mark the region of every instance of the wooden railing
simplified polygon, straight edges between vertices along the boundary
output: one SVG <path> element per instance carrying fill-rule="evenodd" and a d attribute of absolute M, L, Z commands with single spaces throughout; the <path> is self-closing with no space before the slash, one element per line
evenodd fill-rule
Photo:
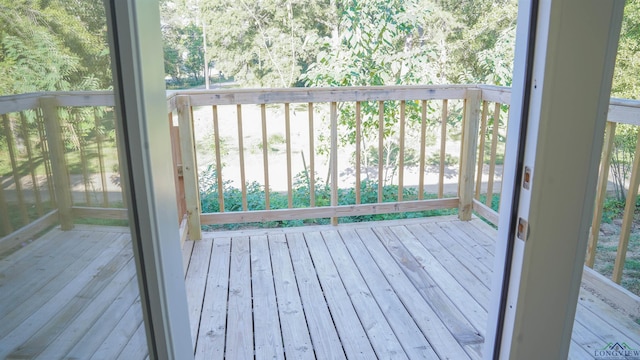
<path fill-rule="evenodd" d="M 70 93 L 42 93 L 0 97 L 1 134 L 0 139 L 0 214 L 0 255 L 20 246 L 41 231 L 56 223 L 60 223 L 63 229 L 71 229 L 74 218 L 95 217 L 106 219 L 126 219 L 126 211 L 118 182 L 117 148 L 114 136 L 105 132 L 113 131 L 115 123 L 113 113 L 114 101 L 112 92 Z"/>
<path fill-rule="evenodd" d="M 335 224 L 339 217 L 456 208 L 461 219 L 469 219 L 473 211 L 497 226 L 504 149 L 511 89 L 482 85 L 470 86 L 422 86 L 190 91 L 171 92 L 167 97 L 168 120 L 171 126 L 179 220 L 186 216 L 191 237 L 197 239 L 202 225 L 322 218 L 331 218 Z M 126 219 L 126 208 L 118 182 L 119 168 L 114 126 L 113 95 L 109 92 L 85 92 L 81 93 L 42 93 L 0 97 L 0 214 L 0 255 L 52 224 L 59 223 L 66 229 L 79 217 Z M 586 262 L 591 268 L 595 262 L 598 239 L 605 199 L 616 124 L 640 125 L 640 101 L 612 99 L 610 107 L 592 228 Z M 632 166 L 612 280 L 620 283 L 630 238 L 640 173 L 640 137 Z M 238 202 L 236 209 L 226 202 L 224 190 L 216 193 L 217 212 L 202 212 L 200 179 L 208 170 L 214 188 L 237 187 Z M 301 173 L 307 188 L 305 193 L 296 192 L 295 173 Z M 253 182 L 263 191 L 260 200 L 250 196 Z M 270 138 L 281 134 L 278 153 L 274 153 Z M 206 140 L 197 126 L 199 122 L 210 123 Z M 393 170 L 378 159 L 397 157 Z M 392 184 L 393 196 L 389 196 L 385 184 Z M 257 134 L 252 143 L 247 133 Z"/>
<path fill-rule="evenodd" d="M 469 86 L 401 86 L 396 87 L 312 88 L 249 90 L 181 91 L 169 96 L 168 107 L 170 121 L 179 128 L 180 139 L 174 139 L 174 143 L 180 143 L 186 210 L 190 225 L 190 234 L 196 235 L 201 225 L 317 218 L 332 218 L 334 224 L 340 216 L 348 216 L 458 208 L 460 218 L 469 219 L 474 205 L 474 176 L 476 165 L 478 130 L 484 96 L 491 101 L 501 101 L 508 96 L 506 89 Z M 208 121 L 212 124 L 211 135 L 214 144 L 212 157 L 217 189 L 222 189 L 229 176 L 223 158 L 221 127 L 232 127 L 235 138 L 234 144 L 227 143 L 233 150 L 226 160 L 240 165 L 238 187 L 242 197 L 241 211 L 227 211 L 223 191 L 218 191 L 217 213 L 201 213 L 198 187 L 198 163 L 202 171 L 202 162 L 195 154 L 197 145 L 193 135 L 194 109 L 207 106 Z M 250 210 L 248 203 L 245 132 L 249 128 L 260 129 L 258 152 L 261 156 L 249 166 L 262 168 L 260 179 L 252 178 L 264 189 L 263 210 Z M 377 157 L 375 176 L 368 177 L 376 188 L 377 199 L 367 202 L 363 201 L 361 186 L 366 165 L 363 144 L 366 131 L 373 131 L 377 146 L 372 157 Z M 293 152 L 308 153 L 308 168 L 303 154 L 305 173 L 309 185 L 308 198 L 304 207 L 294 205 Z M 318 139 L 326 139 L 328 171 L 329 204 L 319 205 L 315 198 L 320 145 Z M 393 137 L 397 142 L 397 176 L 393 178 L 398 191 L 393 199 L 383 199 L 386 168 L 381 159 L 388 157 L 389 142 Z M 283 156 L 285 165 L 274 174 L 269 148 L 270 129 L 278 122 L 284 123 L 282 139 L 286 147 Z M 446 163 L 452 152 L 446 149 L 453 142 L 448 139 L 450 130 L 460 134 L 459 151 L 452 157 L 459 158 L 459 167 L 455 167 L 456 189 L 445 192 Z M 280 189 L 288 196 L 285 208 L 273 209 L 271 201 L 273 178 L 286 178 L 286 188 Z M 304 122 L 304 148 L 293 149 L 292 140 L 292 107 L 298 112 L 296 129 Z M 339 174 L 349 172 L 354 194 L 350 203 L 339 205 L 339 193 L 343 188 Z M 429 137 L 440 144 L 434 154 L 437 164 L 429 171 L 427 147 Z M 437 189 L 431 197 L 425 191 L 428 171 L 437 173 Z M 247 118 L 246 109 L 259 107 L 259 118 Z M 348 131 L 352 132 L 351 142 L 339 141 L 349 135 Z M 405 163 L 410 153 L 415 155 L 410 164 Z M 407 176 L 409 172 L 418 173 L 411 181 Z M 493 169 L 496 155 L 494 151 L 490 163 Z M 281 119 L 274 119 L 274 105 Z M 346 154 L 354 157 L 348 161 L 340 157 Z M 344 122 L 350 122 L 352 127 L 345 129 Z M 487 214 L 494 214 L 492 210 L 481 209 Z M 412 189 L 408 197 L 406 189 Z"/>

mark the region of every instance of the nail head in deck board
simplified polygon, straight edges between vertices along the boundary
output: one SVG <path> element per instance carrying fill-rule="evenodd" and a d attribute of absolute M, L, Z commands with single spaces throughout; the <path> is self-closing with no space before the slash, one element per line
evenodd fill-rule
<path fill-rule="evenodd" d="M 224 358 L 224 350 L 226 334 L 227 306 L 230 265 L 231 241 L 230 237 L 217 237 L 211 239 L 213 244 L 207 277 L 206 288 L 203 301 L 202 313 L 199 319 L 200 327 L 196 347 L 195 358 L 200 359 L 215 360 Z"/>
<path fill-rule="evenodd" d="M 120 294 L 101 315 L 92 326 L 66 355 L 67 359 L 87 359 L 91 357 L 105 340 L 109 333 L 104 329 L 116 329 L 116 327 L 129 308 L 139 300 L 139 291 L 137 279 L 134 269 L 133 277 L 123 289 Z"/>
<path fill-rule="evenodd" d="M 400 297 L 402 292 L 409 292 L 413 286 L 408 280 L 399 284 L 393 284 L 399 280 L 397 276 L 404 276 L 399 269 L 397 274 L 388 277 L 388 270 L 384 264 L 377 263 L 372 255 L 366 250 L 379 240 L 371 233 L 368 237 L 356 232 L 359 230 L 351 230 L 339 231 L 342 238 L 357 266 L 371 291 L 371 295 L 375 298 L 403 347 L 409 358 L 438 358 L 427 336 L 419 326 L 408 310 Z M 457 346 L 460 354 L 464 354 L 459 345 L 443 325 L 440 332 L 443 337 L 451 337 L 448 350 L 455 352 Z M 423 313 L 431 313 L 431 319 L 437 319 L 436 315 L 426 309 L 430 308 L 423 301 L 419 301 L 420 295 L 414 290 L 412 302 L 419 303 Z M 367 246 L 363 243 L 362 236 L 367 240 Z M 389 260 L 393 261 L 387 253 Z"/>
<path fill-rule="evenodd" d="M 122 239 L 121 234 L 111 234 L 105 237 L 96 237 L 98 241 L 106 239 L 110 246 L 105 249 L 104 243 L 99 242 L 92 247 L 89 252 L 78 254 L 75 260 L 67 265 L 66 269 L 54 272 L 54 277 L 44 279 L 46 283 L 40 287 L 14 287 L 8 286 L 11 297 L 0 299 L 0 306 L 2 317 L 0 321 L 0 337 L 9 342 L 10 339 L 26 339 L 24 333 L 32 334 L 44 325 L 48 318 L 58 312 L 60 307 L 72 300 L 82 287 L 89 283 L 102 267 L 112 258 L 126 247 L 128 241 Z M 77 238 L 72 237 L 67 239 L 54 237 L 50 243 L 70 252 L 82 245 L 76 242 Z M 48 257 L 48 262 L 57 265 L 60 258 Z M 50 267 L 45 263 L 40 263 L 40 267 L 45 268 Z M 25 272 L 22 276 L 34 275 L 29 272 Z M 29 263 L 30 259 L 23 259 L 23 263 Z M 21 331 L 24 335 L 18 335 L 17 331 Z M 41 315 L 32 317 L 36 313 Z M 31 283 L 27 279 L 26 283 Z"/>
<path fill-rule="evenodd" d="M 64 306 L 49 313 L 44 312 L 45 306 L 33 315 L 47 319 L 27 341 L 23 340 L 14 341 L 21 344 L 8 355 L 9 358 L 31 358 L 40 353 L 49 343 L 55 339 L 55 334 L 57 334 L 67 327 L 78 315 L 84 309 L 88 306 L 91 302 L 100 292 L 133 257 L 133 248 L 125 248 L 119 253 L 105 264 L 97 268 L 90 282 L 84 284 L 72 298 L 65 302 L 58 302 Z M 99 256 L 97 260 L 102 259 Z"/>
<path fill-rule="evenodd" d="M 461 243 L 448 233 L 436 223 L 424 224 L 420 226 L 428 232 L 432 238 L 439 242 L 446 249 L 457 258 L 461 261 L 461 263 L 473 273 L 487 286 L 491 287 L 492 275 L 492 264 L 488 264 L 488 262 L 479 260 L 478 255 L 473 252 L 472 247 L 465 243 Z M 458 236 L 465 236 L 460 234 L 455 234 Z"/>
<path fill-rule="evenodd" d="M 9 300 L 15 303 L 20 303 L 28 298 L 49 281 L 61 273 L 65 271 L 65 268 L 78 259 L 104 236 L 104 234 L 92 238 L 82 239 L 75 237 L 71 239 L 67 239 L 67 234 L 61 233 L 47 246 L 39 249 L 32 257 L 10 267 L 3 271 L 3 279 L 0 279 L 0 285 L 4 288 L 10 288 L 13 290 L 0 292 L 0 303 L 4 303 Z M 77 241 L 77 246 L 71 247 L 63 246 L 60 242 L 66 242 L 69 241 Z M 0 313 L 0 320 L 5 314 L 7 313 Z M 55 263 L 49 260 L 55 258 Z M 58 240 L 58 244 L 54 243 Z M 0 337 L 2 333 L 0 330 Z"/>
<path fill-rule="evenodd" d="M 198 332 L 202 310 L 205 293 L 205 289 L 211 254 L 213 241 L 210 239 L 204 239 L 195 241 L 189 267 L 185 280 L 185 285 L 187 297 L 189 320 L 190 320 L 192 347 L 196 348 L 196 341 L 198 337 Z"/>
<path fill-rule="evenodd" d="M 404 273 L 373 232 L 369 228 L 357 229 L 354 244 L 358 244 L 360 251 L 366 251 L 375 262 L 382 273 L 381 278 L 387 279 L 408 312 L 436 352 L 442 356 L 450 356 L 453 358 L 462 359 L 475 355 L 475 350 L 468 348 L 456 339 L 466 341 L 470 338 L 476 340 L 469 332 L 454 334 L 446 325 L 423 298 L 419 291 Z M 362 244 L 367 239 L 366 247 Z M 345 237 L 345 244 L 351 244 L 347 242 Z"/>
<path fill-rule="evenodd" d="M 462 262 L 451 253 L 434 238 L 421 226 L 415 224 L 413 225 L 407 225 L 406 228 L 427 251 L 443 266 L 445 270 L 450 272 L 462 286 L 466 288 L 470 293 L 476 297 L 486 310 L 490 302 L 490 289 L 488 284 L 490 283 L 490 276 L 486 276 L 486 283 L 479 279 L 477 275 Z M 395 232 L 396 228 L 391 229 Z M 397 234 L 400 239 L 403 238 Z"/>
<path fill-rule="evenodd" d="M 116 302 L 121 293 L 133 279 L 135 282 L 136 272 L 135 263 L 132 257 L 129 262 L 125 265 L 100 293 L 95 296 L 93 300 L 82 310 L 78 309 L 79 314 L 63 331 L 41 335 L 46 341 L 49 337 L 51 342 L 37 358 L 44 359 L 60 359 L 65 358 L 65 354 L 76 344 L 80 342 L 83 336 L 100 318 L 112 302 Z M 135 295 L 139 295 L 138 288 L 130 289 Z M 34 342 L 33 337 L 28 342 Z"/>
<path fill-rule="evenodd" d="M 469 252 L 479 261 L 484 264 L 487 268 L 492 269 L 494 264 L 493 265 L 494 258 L 493 251 L 490 251 L 491 246 L 485 245 L 487 246 L 475 242 L 476 238 L 470 238 L 467 234 L 456 227 L 449 226 L 449 224 L 441 223 L 437 223 L 437 226 L 441 227 L 442 231 L 449 234 L 456 241 Z M 480 236 L 476 237 L 480 239 Z"/>
<path fill-rule="evenodd" d="M 607 342 L 602 345 L 605 345 L 609 342 L 626 342 L 632 349 L 640 349 L 640 338 L 636 337 L 632 337 L 629 333 L 623 333 L 597 315 L 590 312 L 590 310 L 583 306 L 578 306 L 576 309 L 576 317 L 580 323 L 589 329 L 597 329 L 599 338 L 600 337 Z"/>
<path fill-rule="evenodd" d="M 343 283 L 324 242 L 322 236 L 319 232 L 303 233 L 317 275 L 330 311 L 344 351 L 347 358 L 366 358 L 371 359 L 376 357 L 375 353 L 352 304 Z"/>
<path fill-rule="evenodd" d="M 278 302 L 278 308 L 280 319 L 284 346 L 287 357 L 298 359 L 315 359 L 312 343 L 307 326 L 302 305 L 288 248 L 284 234 L 269 235 L 269 240 L 275 286 Z"/>
<path fill-rule="evenodd" d="M 136 331 L 125 346 L 116 359 L 130 360 L 134 359 L 138 359 L 142 360 L 148 357 L 148 348 L 147 339 L 145 333 L 145 326 L 141 323 Z"/>
<path fill-rule="evenodd" d="M 589 290 L 581 287 L 578 304 L 588 309 L 591 313 L 608 320 L 609 323 L 622 332 L 626 334 L 631 334 L 638 341 L 640 341 L 640 328 L 636 322 L 632 318 L 625 315 L 616 310 L 591 292 L 594 290 Z M 615 319 L 615 321 L 611 323 L 610 319 Z"/>
<path fill-rule="evenodd" d="M 376 353 L 378 358 L 385 359 L 391 358 L 400 359 L 408 359 L 400 343 L 371 292 L 340 236 L 336 231 L 323 231 L 322 236 L 340 276 L 349 297 L 365 330 Z"/>
<path fill-rule="evenodd" d="M 225 356 L 230 358 L 247 359 L 254 357 L 253 336 L 253 327 L 251 293 L 250 268 L 250 246 L 248 237 L 236 237 L 231 239 L 231 253 L 229 279 L 229 292 L 227 316 L 226 352 Z"/>
<path fill-rule="evenodd" d="M 287 240 L 298 287 L 314 349 L 317 357 L 323 359 L 344 359 L 345 355 L 332 318 L 327 306 L 323 292 L 314 269 L 314 265 L 309 254 L 304 238 L 301 233 L 286 234 Z"/>
<path fill-rule="evenodd" d="M 253 298 L 254 330 L 255 348 L 255 356 L 257 360 L 264 359 L 284 359 L 284 356 L 277 302 L 272 271 L 271 258 L 269 252 L 269 247 L 267 235 L 250 236 L 251 260 L 251 275 Z"/>
<path fill-rule="evenodd" d="M 431 277 L 460 310 L 461 309 L 465 316 L 476 328 L 480 333 L 484 333 L 487 326 L 487 308 L 489 304 L 489 289 L 476 281 L 466 282 L 466 286 L 459 282 L 454 273 L 460 274 L 459 270 L 466 270 L 460 266 L 452 266 L 450 271 L 444 265 L 440 263 L 440 258 L 431 254 L 407 228 L 403 227 L 393 227 L 386 230 L 393 233 L 406 249 L 415 259 L 421 270 L 430 275 Z M 469 272 L 461 274 L 463 276 L 474 277 Z"/>
<path fill-rule="evenodd" d="M 119 355 L 127 344 L 130 338 L 135 335 L 136 331 L 143 322 L 142 308 L 139 299 L 131 305 L 131 306 L 120 320 L 115 331 L 112 331 L 107 338 L 101 345 L 91 358 L 92 360 L 113 359 Z"/>
<path fill-rule="evenodd" d="M 426 301 L 458 340 L 462 344 L 469 344 L 482 343 L 485 339 L 480 333 L 486 326 L 486 317 L 480 315 L 485 312 L 476 302 L 476 308 L 469 312 L 469 315 L 475 311 L 477 316 L 467 318 L 458 307 L 454 298 L 463 294 L 464 290 L 455 292 L 455 296 L 449 296 L 434 278 L 435 268 L 428 273 L 424 270 L 422 266 L 415 258 L 399 241 L 395 235 L 385 227 L 373 227 L 373 232 L 378 236 L 380 243 L 392 256 L 402 271 L 421 294 Z M 449 286 L 447 290 L 458 290 Z M 375 249 L 377 245 L 369 247 Z M 466 299 L 473 302 L 473 299 Z"/>

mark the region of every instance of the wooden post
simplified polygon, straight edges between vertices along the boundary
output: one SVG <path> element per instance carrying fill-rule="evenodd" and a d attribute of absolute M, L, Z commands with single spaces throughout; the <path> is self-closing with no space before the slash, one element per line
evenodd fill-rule
<path fill-rule="evenodd" d="M 170 131 L 170 136 L 174 174 L 176 198 L 178 214 L 178 222 L 182 222 L 186 214 L 186 208 L 184 188 L 184 182 L 182 174 L 182 158 L 180 146 L 180 141 L 179 128 L 173 124 L 173 111 L 168 114 L 168 119 Z"/>
<path fill-rule="evenodd" d="M 199 187 L 197 175 L 197 170 L 195 154 L 195 146 L 193 126 L 193 120 L 191 110 L 190 98 L 187 96 L 178 96 L 176 100 L 177 106 L 180 135 L 180 146 L 182 158 L 183 170 L 183 176 L 185 191 L 185 197 L 189 237 L 192 240 L 199 240 L 202 238 L 200 220 L 200 206 Z"/>
<path fill-rule="evenodd" d="M 627 194 L 619 242 L 612 277 L 613 281 L 619 284 L 621 282 L 626 256 L 635 209 L 636 203 L 636 199 L 638 192 L 638 187 L 640 184 L 640 135 L 639 133 L 637 141 L 631 173 L 631 178 L 629 184 L 629 189 Z"/>
<path fill-rule="evenodd" d="M 55 97 L 46 96 L 40 98 L 40 105 L 43 111 L 48 148 L 53 176 L 54 188 L 56 202 L 59 212 L 59 217 L 62 230 L 69 230 L 73 228 L 71 187 L 69 175 L 64 152 L 64 145 L 57 112 L 57 102 Z"/>
<path fill-rule="evenodd" d="M 463 128 L 463 139 L 461 153 L 459 184 L 460 189 L 459 196 L 459 219 L 467 221 L 471 219 L 473 198 L 474 194 L 474 173 L 476 162 L 478 135 L 478 130 L 480 118 L 481 98 L 481 90 L 475 89 L 468 89 L 465 101 L 465 114 Z"/>
<path fill-rule="evenodd" d="M 615 136 L 616 122 L 607 122 L 602 156 L 598 180 L 596 197 L 594 211 L 590 233 L 585 264 L 589 267 L 593 268 L 595 260 L 596 251 L 599 234 L 604 202 L 606 197 L 609 169 L 611 157 Z"/>

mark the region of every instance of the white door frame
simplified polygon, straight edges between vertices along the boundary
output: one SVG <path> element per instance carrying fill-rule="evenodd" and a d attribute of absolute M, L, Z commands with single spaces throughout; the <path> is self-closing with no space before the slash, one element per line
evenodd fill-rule
<path fill-rule="evenodd" d="M 160 25 L 159 4 L 157 0 L 104 0 L 107 16 L 114 82 L 118 128 L 124 163 L 120 169 L 125 185 L 125 195 L 127 200 L 142 308 L 151 359 L 193 359 L 193 350 L 191 338 L 179 238 L 178 219 L 173 176 L 166 176 L 173 173 L 170 150 L 169 126 L 166 115 L 166 100 L 162 43 Z"/>
<path fill-rule="evenodd" d="M 505 169 L 494 273 L 492 302 L 484 353 L 486 359 L 565 359 L 568 355 L 594 202 L 597 175 L 609 102 L 612 77 L 625 0 L 520 0 L 514 78 L 505 162 Z M 522 179 L 525 166 L 530 170 L 529 189 L 523 187 Z M 503 282 L 509 284 L 502 295 L 499 289 Z M 511 255 L 510 268 L 504 268 Z M 522 235 L 517 236 L 519 225 Z"/>

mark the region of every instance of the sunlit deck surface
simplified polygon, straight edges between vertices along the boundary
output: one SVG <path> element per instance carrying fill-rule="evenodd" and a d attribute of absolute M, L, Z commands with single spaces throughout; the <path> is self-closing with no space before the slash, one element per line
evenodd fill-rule
<path fill-rule="evenodd" d="M 197 359 L 302 358 L 335 359 L 407 358 L 480 359 L 484 341 L 496 231 L 478 219 L 463 223 L 452 216 L 431 218 L 310 227 L 207 232 L 202 241 L 184 243 L 183 253 L 192 337 Z M 147 353 L 131 247 L 128 232 L 123 228 L 78 226 L 67 233 L 56 229 L 0 261 L 0 358 L 144 359 Z M 640 349 L 640 326 L 582 288 L 570 352 L 572 359 L 589 359 L 609 342 L 626 342 L 631 348 Z"/>

